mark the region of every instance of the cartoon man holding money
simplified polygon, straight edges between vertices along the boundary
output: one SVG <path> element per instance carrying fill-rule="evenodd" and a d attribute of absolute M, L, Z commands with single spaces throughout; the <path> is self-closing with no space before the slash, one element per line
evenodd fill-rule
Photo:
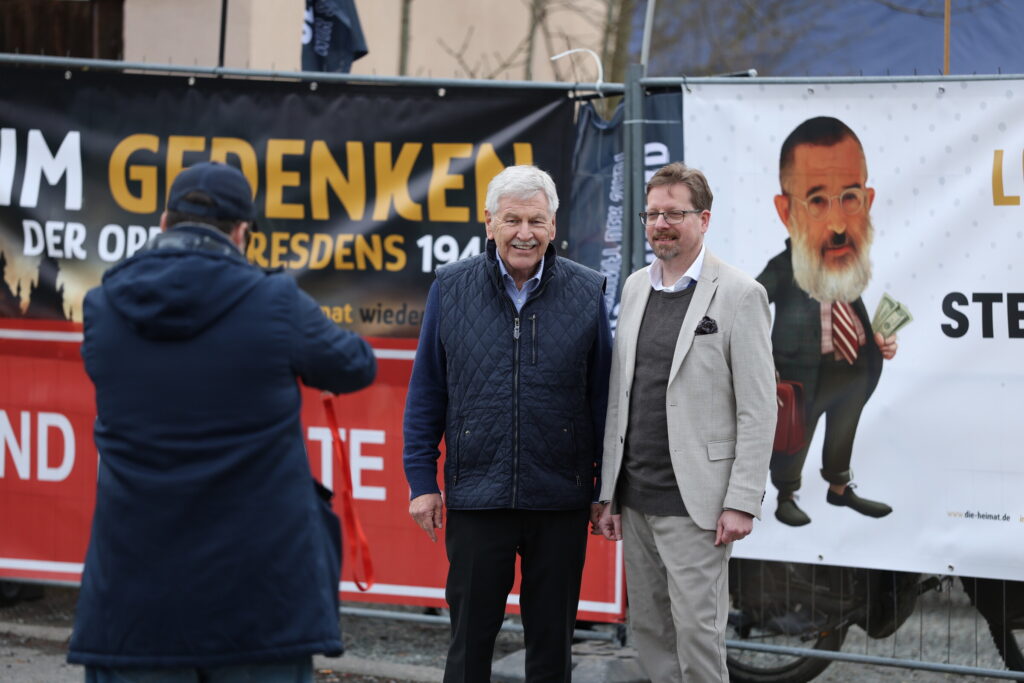
<path fill-rule="evenodd" d="M 772 335 L 774 363 L 780 379 L 803 383 L 806 444 L 795 454 L 773 453 L 770 478 L 779 492 L 775 518 L 790 526 L 804 526 L 811 521 L 795 500 L 810 442 L 820 416 L 826 416 L 821 475 L 828 483 L 827 502 L 872 517 L 883 517 L 893 510 L 888 504 L 860 497 L 853 490 L 850 464 L 859 416 L 881 377 L 882 359 L 892 359 L 897 349 L 895 331 L 911 320 L 907 309 L 886 294 L 872 323 L 860 297 L 871 279 L 870 245 L 874 236 L 869 213 L 876 191 L 867 185 L 866 161 L 861 143 L 853 131 L 840 120 L 829 117 L 815 117 L 800 124 L 783 143 L 780 156 L 780 193 L 773 198 L 776 209 L 789 234 L 785 250 L 771 259 L 757 278 L 776 307 Z"/>

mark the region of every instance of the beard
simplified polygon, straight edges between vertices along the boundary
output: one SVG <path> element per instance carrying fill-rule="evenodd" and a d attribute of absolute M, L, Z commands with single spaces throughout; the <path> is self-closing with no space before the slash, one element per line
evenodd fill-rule
<path fill-rule="evenodd" d="M 652 235 L 648 242 L 655 256 L 662 261 L 670 261 L 676 258 L 682 252 L 679 240 L 680 235 L 679 231 L 670 226 L 667 230 L 663 229 L 656 232 Z M 675 237 L 676 241 L 668 243 L 659 242 L 655 242 L 655 239 L 661 236 L 666 236 Z"/>
<path fill-rule="evenodd" d="M 676 244 L 671 245 L 660 244 L 651 247 L 655 256 L 659 259 L 665 261 L 670 261 L 676 258 L 681 252 L 680 247 Z"/>
<path fill-rule="evenodd" d="M 869 252 L 873 239 L 873 227 L 869 216 L 865 216 L 864 238 L 858 242 L 850 241 L 856 255 L 854 260 L 839 267 L 833 268 L 827 266 L 820 245 L 811 243 L 803 226 L 797 225 L 791 216 L 789 228 L 792 242 L 792 263 L 794 278 L 798 286 L 813 298 L 821 302 L 851 302 L 860 297 L 870 281 L 872 269 Z"/>

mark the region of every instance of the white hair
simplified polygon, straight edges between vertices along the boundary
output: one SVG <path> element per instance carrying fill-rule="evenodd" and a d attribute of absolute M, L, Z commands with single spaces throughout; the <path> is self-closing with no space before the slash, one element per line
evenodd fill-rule
<path fill-rule="evenodd" d="M 559 203 L 554 182 L 548 173 L 532 165 L 519 165 L 507 167 L 490 181 L 486 194 L 485 209 L 493 215 L 497 213 L 501 199 L 508 197 L 522 200 L 531 198 L 539 192 L 543 193 L 547 200 L 549 211 L 552 216 L 556 213 Z"/>
<path fill-rule="evenodd" d="M 869 251 L 873 240 L 873 228 L 869 215 L 866 219 L 866 228 L 863 241 L 856 245 L 857 260 L 840 270 L 829 269 L 825 267 L 818 245 L 811 244 L 805 231 L 791 219 L 790 232 L 792 244 L 792 263 L 794 278 L 798 286 L 813 298 L 821 302 L 851 302 L 860 297 L 870 281 L 872 270 Z"/>

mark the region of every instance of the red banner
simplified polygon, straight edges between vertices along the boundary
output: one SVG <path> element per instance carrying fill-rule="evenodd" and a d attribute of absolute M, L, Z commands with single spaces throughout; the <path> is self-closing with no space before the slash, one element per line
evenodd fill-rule
<path fill-rule="evenodd" d="M 95 413 L 93 389 L 79 355 L 82 326 L 72 323 L 4 319 L 0 328 L 0 577 L 78 584 L 87 545 L 96 486 L 97 456 L 92 434 Z M 442 537 L 435 545 L 408 515 L 409 493 L 402 466 L 402 412 L 415 349 L 415 339 L 373 338 L 380 369 L 377 381 L 370 388 L 334 399 L 340 435 L 348 452 L 355 507 L 369 541 L 376 581 L 368 593 L 356 590 L 347 544 L 340 589 L 344 600 L 444 607 L 444 587 L 447 565 Z M 620 545 L 593 536 L 588 550 L 579 617 L 595 621 L 621 621 L 625 608 Z M 312 473 L 332 490 L 339 479 L 328 423 L 318 391 L 304 391 L 303 427 Z M 509 611 L 518 611 L 518 582 L 509 600 Z"/>

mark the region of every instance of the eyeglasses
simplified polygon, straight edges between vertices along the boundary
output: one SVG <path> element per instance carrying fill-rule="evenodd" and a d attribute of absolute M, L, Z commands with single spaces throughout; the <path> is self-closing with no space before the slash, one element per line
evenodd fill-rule
<path fill-rule="evenodd" d="M 833 200 L 838 200 L 839 206 L 844 214 L 851 215 L 859 213 L 865 207 L 867 193 L 862 188 L 850 188 L 837 195 L 828 195 L 822 192 L 813 194 L 805 200 L 786 193 L 789 197 L 803 204 L 809 215 L 815 219 L 822 219 L 831 211 Z"/>
<path fill-rule="evenodd" d="M 694 210 L 674 210 L 662 212 L 641 212 L 638 214 L 643 225 L 654 224 L 657 222 L 659 216 L 663 216 L 669 225 L 674 225 L 682 223 L 685 219 L 687 214 L 702 214 L 703 210 L 692 209 Z"/>

